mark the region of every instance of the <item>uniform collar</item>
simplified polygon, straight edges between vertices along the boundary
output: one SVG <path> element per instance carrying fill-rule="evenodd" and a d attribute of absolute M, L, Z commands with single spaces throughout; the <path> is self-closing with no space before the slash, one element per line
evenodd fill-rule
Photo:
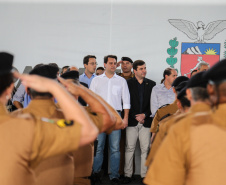
<path fill-rule="evenodd" d="M 1 103 L 0 104 L 0 115 L 7 115 L 8 113 L 8 112 L 5 105 Z"/>
<path fill-rule="evenodd" d="M 191 107 L 189 111 L 189 112 L 193 113 L 196 112 L 207 111 L 211 110 L 211 109 L 210 105 L 207 104 L 203 102 L 200 102 L 192 106 Z"/>
<path fill-rule="evenodd" d="M 57 108 L 53 100 L 51 99 L 34 99 L 33 101 L 32 99 L 28 106 L 24 109 L 23 108 L 24 112 L 35 114 L 33 115 L 37 116 L 48 117 L 48 116 L 53 115 Z M 36 114 L 41 114 L 39 115 Z"/>

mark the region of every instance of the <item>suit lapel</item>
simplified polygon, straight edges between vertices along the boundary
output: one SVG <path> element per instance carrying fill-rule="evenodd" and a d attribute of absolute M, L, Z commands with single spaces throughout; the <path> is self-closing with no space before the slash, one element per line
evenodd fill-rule
<path fill-rule="evenodd" d="M 150 96 L 148 100 L 148 98 L 147 94 L 148 96 L 148 89 L 149 83 L 144 77 L 144 93 L 143 98 L 143 102 L 142 106 L 143 104 L 142 110 L 144 106 L 146 101 L 150 101 Z"/>

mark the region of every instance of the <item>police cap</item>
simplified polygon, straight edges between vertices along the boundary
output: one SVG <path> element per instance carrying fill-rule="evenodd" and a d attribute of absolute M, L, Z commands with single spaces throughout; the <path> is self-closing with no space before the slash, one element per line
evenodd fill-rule
<path fill-rule="evenodd" d="M 216 84 L 222 83 L 221 82 L 226 80 L 226 59 L 225 59 L 223 60 L 222 60 L 218 62 L 207 71 L 206 72 L 205 74 L 204 72 L 203 78 L 207 79 L 207 80 Z"/>
<path fill-rule="evenodd" d="M 186 86 L 188 82 L 189 81 L 183 81 L 185 82 L 181 82 L 178 86 L 179 90 L 176 91 L 179 91 L 177 95 L 177 99 L 179 99 L 186 95 L 186 88 L 187 90 Z"/>
<path fill-rule="evenodd" d="M 33 74 L 41 76 L 48 78 L 55 79 L 57 76 L 58 68 L 54 66 L 48 65 L 42 65 L 42 66 L 32 69 L 29 74 Z"/>
<path fill-rule="evenodd" d="M 184 81 L 188 81 L 190 79 L 188 77 L 184 76 L 180 76 L 176 78 L 172 84 L 172 86 L 176 88 L 180 83 Z"/>
<path fill-rule="evenodd" d="M 0 52 L 0 67 L 1 65 L 0 70 L 0 75 L 3 75 L 11 72 L 12 68 L 13 60 L 14 56 L 8 53 L 4 52 Z"/>
<path fill-rule="evenodd" d="M 188 81 L 182 81 L 180 84 L 175 87 L 175 89 L 177 92 L 182 90 L 187 84 Z"/>
<path fill-rule="evenodd" d="M 124 61 L 129 61 L 132 65 L 133 63 L 132 59 L 128 58 L 130 57 L 122 57 L 121 60 Z"/>
<path fill-rule="evenodd" d="M 207 72 L 205 71 L 201 71 L 203 72 L 200 72 L 191 77 L 187 84 L 186 88 L 187 86 L 187 88 L 200 87 L 206 88 L 208 81 L 207 79 L 202 76 Z"/>
<path fill-rule="evenodd" d="M 66 72 L 61 75 L 62 78 L 67 79 L 75 79 L 75 80 L 79 78 L 79 72 L 77 71 L 68 71 L 70 72 Z"/>

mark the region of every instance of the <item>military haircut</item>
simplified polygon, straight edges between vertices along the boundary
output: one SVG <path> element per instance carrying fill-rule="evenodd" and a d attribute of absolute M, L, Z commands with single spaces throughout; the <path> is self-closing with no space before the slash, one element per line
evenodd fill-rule
<path fill-rule="evenodd" d="M 183 96 L 179 98 L 179 102 L 180 101 L 183 108 L 190 107 L 191 106 L 190 102 L 187 98 L 186 96 Z"/>
<path fill-rule="evenodd" d="M 34 90 L 35 89 L 28 88 L 28 93 L 32 98 L 41 97 L 52 98 L 53 97 L 51 93 L 41 93 Z"/>
<path fill-rule="evenodd" d="M 103 70 L 104 72 L 104 68 L 103 67 L 99 67 L 95 70 Z"/>
<path fill-rule="evenodd" d="M 191 94 L 194 101 L 204 101 L 209 99 L 209 95 L 206 88 L 200 87 L 195 87 L 191 88 L 188 88 L 191 90 Z"/>

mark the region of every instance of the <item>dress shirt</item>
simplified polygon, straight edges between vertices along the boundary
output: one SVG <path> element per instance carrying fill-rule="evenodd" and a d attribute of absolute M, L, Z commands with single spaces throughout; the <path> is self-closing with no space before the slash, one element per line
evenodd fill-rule
<path fill-rule="evenodd" d="M 24 101 L 23 107 L 26 108 L 30 102 L 31 101 L 31 97 L 26 93 L 25 92 Z"/>
<path fill-rule="evenodd" d="M 144 89 L 144 81 L 140 84 L 137 80 L 138 79 L 136 79 L 138 91 L 139 95 L 140 103 L 140 113 L 142 113 L 143 103 Z"/>
<path fill-rule="evenodd" d="M 122 110 L 122 102 L 123 104 L 123 109 L 130 109 L 130 96 L 128 87 L 127 83 L 125 79 L 115 74 L 114 75 L 112 78 L 108 78 L 103 72 L 103 74 L 98 76 L 93 79 L 90 86 L 90 90 L 99 95 L 106 101 L 116 110 Z"/>
<path fill-rule="evenodd" d="M 97 76 L 94 72 L 92 76 L 90 77 L 92 78 L 88 78 L 85 73 L 81 74 L 79 77 L 79 81 L 87 84 L 89 88 L 91 83 L 91 82 L 93 78 Z"/>
<path fill-rule="evenodd" d="M 172 88 L 168 89 L 165 87 L 164 82 L 161 84 L 159 84 L 153 87 L 151 97 L 151 110 L 152 114 L 151 117 L 155 117 L 154 116 L 156 112 L 162 105 L 169 104 L 173 103 L 175 99 L 175 95 Z"/>
<path fill-rule="evenodd" d="M 25 90 L 25 86 L 22 84 L 21 83 L 13 97 L 12 102 L 17 101 L 21 103 L 21 105 L 24 101 L 24 97 L 26 92 Z"/>

